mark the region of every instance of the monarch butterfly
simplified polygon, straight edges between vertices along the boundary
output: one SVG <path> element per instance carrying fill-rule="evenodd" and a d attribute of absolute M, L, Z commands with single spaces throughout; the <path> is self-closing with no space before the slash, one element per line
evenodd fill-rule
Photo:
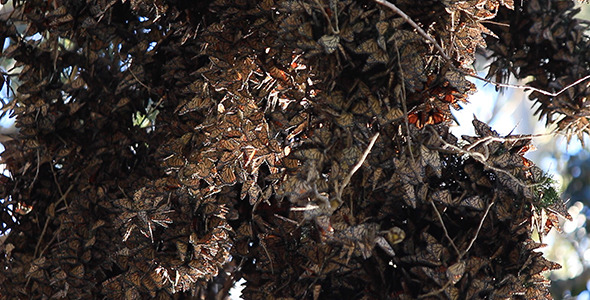
<path fill-rule="evenodd" d="M 389 22 L 384 21 L 380 21 L 376 23 L 375 26 L 379 34 L 379 36 L 383 36 L 389 28 L 390 24 Z"/>
<path fill-rule="evenodd" d="M 219 175 L 220 179 L 221 180 L 223 184 L 229 185 L 233 185 L 236 181 L 237 180 L 233 167 L 228 165 L 229 166 L 225 166 Z"/>
<path fill-rule="evenodd" d="M 522 156 L 521 157 L 522 161 L 524 166 L 528 168 L 529 167 L 533 166 L 534 163 L 530 160 Z"/>
<path fill-rule="evenodd" d="M 547 271 L 553 270 L 561 268 L 561 267 L 562 266 L 557 263 L 550 261 L 546 259 L 542 256 L 541 252 L 535 252 L 536 257 L 532 259 L 534 260 L 533 261 L 529 267 L 530 267 L 530 274 L 537 274 L 542 272 Z"/>
<path fill-rule="evenodd" d="M 463 108 L 458 104 L 458 99 L 452 92 L 449 94 L 444 95 L 441 100 L 444 102 L 449 103 L 455 110 L 459 110 Z"/>
<path fill-rule="evenodd" d="M 111 293 L 120 293 L 123 289 L 124 291 L 123 285 L 121 281 L 122 276 L 123 278 L 123 273 L 114 277 L 104 281 L 102 284 L 103 288 Z"/>
<path fill-rule="evenodd" d="M 38 141 L 33 139 L 27 139 L 25 142 L 25 147 L 23 147 L 27 150 L 31 150 L 40 148 L 40 145 Z"/>
<path fill-rule="evenodd" d="M 483 200 L 478 196 L 476 196 L 478 195 L 466 198 L 461 201 L 460 206 L 467 207 L 480 211 L 484 209 L 485 207 Z"/>
<path fill-rule="evenodd" d="M 228 151 L 224 151 L 218 163 L 219 166 L 225 165 L 229 163 L 235 162 L 237 160 L 240 153 L 239 151 L 234 151 L 230 152 Z"/>
<path fill-rule="evenodd" d="M 514 10 L 514 1 L 512 0 L 500 0 L 500 2 L 501 4 L 509 9 Z"/>
<path fill-rule="evenodd" d="M 485 9 L 483 9 L 476 11 L 477 12 L 473 15 L 476 19 L 481 20 L 486 20 L 491 19 L 495 17 L 497 13 L 497 11 L 489 11 Z M 497 6 L 495 9 L 497 10 Z"/>
<path fill-rule="evenodd" d="M 413 208 L 416 208 L 417 204 L 417 200 L 414 188 L 414 186 L 408 183 L 404 183 L 402 187 L 404 192 L 402 197 L 406 204 Z"/>
<path fill-rule="evenodd" d="M 474 276 L 478 273 L 480 269 L 489 263 L 487 260 L 479 257 L 471 257 L 466 261 L 467 265 L 466 269 L 470 276 Z"/>
<path fill-rule="evenodd" d="M 319 39 L 318 43 L 322 46 L 324 47 L 324 51 L 328 54 L 330 54 L 337 50 L 340 42 L 340 37 L 337 35 L 324 35 Z"/>
<path fill-rule="evenodd" d="M 76 252 L 80 250 L 82 244 L 80 240 L 76 239 L 71 239 L 68 243 L 68 248 Z"/>
<path fill-rule="evenodd" d="M 264 118 L 264 113 L 261 111 L 258 111 L 251 113 L 248 118 L 251 121 L 256 124 L 258 123 L 262 123 Z M 255 108 L 257 107 L 252 107 Z"/>
<path fill-rule="evenodd" d="M 441 163 L 439 155 L 440 154 L 436 151 L 429 150 L 426 146 L 422 145 L 421 144 L 420 149 L 421 157 L 424 164 L 428 165 L 433 168 L 435 173 L 437 177 L 441 177 L 442 173 L 441 168 Z"/>
<path fill-rule="evenodd" d="M 335 121 L 336 121 L 337 125 L 344 128 L 352 127 L 354 124 L 354 119 L 353 114 L 347 112 L 343 112 L 339 117 L 337 117 Z"/>
<path fill-rule="evenodd" d="M 151 277 L 147 276 L 143 276 L 142 283 L 142 284 L 149 292 L 152 297 L 155 297 L 155 292 L 157 289 L 155 282 L 153 281 Z"/>
<path fill-rule="evenodd" d="M 247 192 L 249 196 L 249 203 L 252 205 L 256 204 L 260 199 L 260 195 L 262 194 L 262 191 L 258 184 L 255 184 L 250 187 L 249 188 Z"/>
<path fill-rule="evenodd" d="M 303 160 L 321 160 L 324 156 L 324 155 L 321 150 L 320 150 L 316 148 L 312 148 L 308 149 L 305 149 L 299 150 L 294 153 L 295 158 L 300 158 Z"/>
<path fill-rule="evenodd" d="M 557 215 L 557 214 L 551 212 L 547 212 L 543 214 L 546 216 L 545 224 L 544 222 L 543 234 L 546 235 L 550 232 L 553 227 L 554 229 L 554 227 L 558 229 L 558 231 L 562 231 L 561 230 L 559 226 L 559 221 Z"/>
<path fill-rule="evenodd" d="M 313 39 L 312 25 L 309 21 L 298 27 L 298 33 L 302 36 L 308 39 Z"/>
<path fill-rule="evenodd" d="M 449 191 L 449 190 L 444 189 L 446 190 L 438 190 L 434 191 L 431 195 L 432 200 L 439 202 L 441 202 L 447 205 L 454 206 L 456 204 L 451 195 Z"/>
<path fill-rule="evenodd" d="M 69 275 L 70 275 L 76 278 L 81 279 L 83 278 L 85 273 L 84 266 L 81 264 L 80 264 L 70 270 Z"/>
<path fill-rule="evenodd" d="M 267 145 L 269 142 L 269 137 L 268 128 L 267 124 L 264 123 L 257 126 L 254 130 L 254 132 L 259 142 L 263 144 L 263 145 Z"/>
<path fill-rule="evenodd" d="M 405 231 L 398 227 L 391 227 L 385 234 L 385 238 L 389 244 L 393 246 L 394 245 L 400 243 L 405 239 L 406 235 Z"/>
<path fill-rule="evenodd" d="M 66 279 L 67 277 L 67 275 L 65 271 L 61 269 L 60 268 L 58 272 L 56 268 L 53 273 L 52 271 L 53 278 L 57 280 L 58 281 L 62 281 Z M 57 272 L 55 272 L 56 270 Z"/>
<path fill-rule="evenodd" d="M 485 282 L 479 279 L 475 278 L 475 279 L 471 281 L 469 286 L 470 286 L 467 292 L 467 298 L 469 299 L 473 299 L 477 298 L 476 295 L 479 295 L 489 291 L 493 290 L 494 287 L 491 281 L 485 281 Z M 528 296 L 527 299 L 534 299 L 534 297 L 529 298 Z M 539 299 L 543 299 L 542 296 L 541 298 L 537 298 Z"/>
<path fill-rule="evenodd" d="M 370 117 L 376 116 L 380 116 L 382 114 L 381 105 L 380 101 L 369 92 L 368 97 L 368 106 L 371 111 L 374 115 Z"/>
<path fill-rule="evenodd" d="M 301 26 L 302 24 L 301 19 L 300 19 L 298 14 L 292 14 L 287 17 L 283 19 L 279 26 L 281 30 L 285 31 L 286 32 L 290 32 L 292 29 L 304 27 L 306 26 Z M 295 1 L 291 1 L 289 2 L 293 2 Z M 282 2 L 285 3 L 287 2 Z"/>
<path fill-rule="evenodd" d="M 451 286 L 446 289 L 445 290 L 445 294 L 448 298 L 449 299 L 458 299 L 460 294 L 459 289 L 453 286 Z"/>
<path fill-rule="evenodd" d="M 505 201 L 504 204 L 499 204 L 495 206 L 496 212 L 498 216 L 498 218 L 502 221 L 504 221 L 512 218 L 512 216 L 511 212 L 512 208 L 509 203 L 511 203 L 507 201 Z"/>
<path fill-rule="evenodd" d="M 461 260 L 448 267 L 446 271 L 447 278 L 453 283 L 451 284 L 456 284 L 463 276 L 465 272 L 466 266 L 465 260 Z"/>
<path fill-rule="evenodd" d="M 15 212 L 21 215 L 25 215 L 31 212 L 33 208 L 33 206 L 32 205 L 28 205 L 22 202 L 18 202 L 16 207 Z"/>
<path fill-rule="evenodd" d="M 379 48 L 374 52 L 367 58 L 366 65 L 363 69 L 363 70 L 367 70 L 374 64 L 380 63 L 383 64 L 387 64 L 389 60 L 389 56 L 386 52 Z"/>
<path fill-rule="evenodd" d="M 379 50 L 378 45 L 375 40 L 371 39 L 369 39 L 360 44 L 357 48 L 353 50 L 355 53 L 360 54 L 372 54 L 378 51 Z"/>
<path fill-rule="evenodd" d="M 441 123 L 448 120 L 448 117 L 438 108 L 430 104 L 426 104 L 423 108 L 416 108 L 408 113 L 408 122 L 415 125 L 419 129 L 423 128 L 426 125 L 433 125 Z"/>
<path fill-rule="evenodd" d="M 311 261 L 313 264 L 317 265 L 321 265 L 325 262 L 326 254 L 325 249 L 322 249 L 322 245 L 318 244 L 312 244 L 310 243 L 298 249 L 298 253 L 302 255 Z"/>

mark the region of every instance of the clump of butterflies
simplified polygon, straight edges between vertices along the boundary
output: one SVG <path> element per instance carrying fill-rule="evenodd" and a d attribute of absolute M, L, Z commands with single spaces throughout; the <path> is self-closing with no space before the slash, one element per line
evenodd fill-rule
<path fill-rule="evenodd" d="M 582 33 L 588 29 L 588 25 L 584 20 L 574 17 L 581 11 L 574 1 L 564 1 L 554 2 L 546 0 L 532 0 L 525 3 L 516 1 L 516 9 L 524 13 L 519 16 L 500 10 L 497 15 L 511 27 L 491 25 L 499 39 L 488 39 L 489 48 L 492 52 L 490 67 L 486 76 L 499 82 L 506 82 L 511 75 L 521 80 L 533 78 L 526 84 L 537 89 L 530 92 L 529 99 L 535 102 L 539 119 L 547 117 L 547 124 L 556 124 L 558 130 L 566 136 L 569 141 L 573 136 L 583 141 L 585 135 L 590 132 L 587 125 L 590 112 L 585 104 L 589 96 L 588 81 L 589 70 L 584 66 L 589 59 L 587 54 L 590 47 L 590 39 Z M 555 24 L 546 24 L 545 20 L 555 18 Z M 541 65 L 531 62 L 536 60 L 546 62 Z M 543 47 L 544 51 L 536 51 L 539 47 Z M 511 28 L 519 28 L 516 32 Z"/>
<path fill-rule="evenodd" d="M 531 239 L 533 230 L 545 234 L 568 214 L 546 174 L 523 156 L 531 146 L 529 136 L 502 136 L 475 118 L 476 136 L 453 137 L 448 128 L 452 123 L 451 109 L 459 109 L 476 87 L 464 78 L 478 48 L 487 46 L 482 34 L 494 36 L 483 24 L 496 16 L 501 8 L 512 9 L 514 4 L 509 0 L 427 1 L 417 6 L 409 0 L 395 3 L 440 43 L 451 60 L 440 54 L 399 15 L 371 0 L 213 0 L 188 8 L 181 3 L 131 1 L 88 4 L 89 9 L 52 2 L 37 9 L 44 12 L 28 29 L 74 30 L 69 43 L 47 31 L 59 49 L 83 45 L 80 62 L 68 51 L 57 52 L 40 68 L 22 54 L 31 49 L 11 45 L 7 52 L 27 66 L 19 93 L 34 96 L 15 99 L 15 113 L 23 135 L 21 144 L 9 144 L 8 167 L 17 179 L 1 178 L 10 195 L 27 190 L 16 199 L 20 225 L 32 228 L 27 235 L 12 234 L 4 247 L 6 274 L 0 274 L 0 283 L 11 281 L 18 287 L 9 291 L 0 287 L 0 294 L 39 297 L 105 297 L 114 299 L 171 298 L 186 294 L 202 298 L 225 294 L 240 277 L 246 280 L 243 299 L 280 298 L 410 299 L 423 298 L 550 298 L 542 272 L 560 267 L 534 251 L 544 245 Z M 63 78 L 64 98 L 56 105 L 57 85 L 54 78 Z M 145 108 L 143 121 L 132 123 L 138 107 Z M 41 210 L 49 212 L 41 221 L 29 217 Z M 49 50 L 28 44 L 41 57 Z M 84 16 L 78 29 L 71 20 Z M 67 63 L 89 64 L 78 68 Z M 33 19 L 31 7 L 23 6 Z"/>

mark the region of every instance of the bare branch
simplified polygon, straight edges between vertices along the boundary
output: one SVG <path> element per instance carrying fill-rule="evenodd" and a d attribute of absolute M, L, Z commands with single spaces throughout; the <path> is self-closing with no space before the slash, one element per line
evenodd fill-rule
<path fill-rule="evenodd" d="M 467 253 L 470 250 L 478 236 L 485 220 L 489 212 L 491 207 L 495 204 L 496 194 L 494 194 L 492 201 L 489 203 L 476 231 L 476 233 L 470 242 L 469 246 L 466 248 L 460 256 L 458 260 L 462 259 Z"/>
<path fill-rule="evenodd" d="M 554 93 L 526 85 L 519 85 L 499 83 L 482 77 L 480 76 L 463 72 L 467 76 L 468 76 L 487 82 L 499 87 L 517 88 L 518 89 L 532 90 L 548 96 L 556 97 L 570 88 L 583 82 L 590 79 L 590 74 L 584 77 L 579 79 L 563 88 L 557 92 Z"/>
<path fill-rule="evenodd" d="M 461 257 L 461 253 L 456 245 L 449 235 L 445 224 L 440 213 L 437 208 L 432 199 L 429 200 L 429 201 L 433 208 L 440 222 L 446 238 L 448 239 L 451 245 L 454 249 L 459 257 L 460 255 Z"/>
<path fill-rule="evenodd" d="M 366 159 L 371 150 L 374 145 L 376 140 L 379 136 L 379 133 L 376 133 L 371 139 L 367 148 L 363 154 L 361 158 L 357 163 L 352 169 L 345 179 L 343 180 L 342 184 L 337 191 L 337 198 L 340 202 L 341 201 L 341 197 L 344 189 L 349 183 L 351 179 L 354 174 L 362 165 Z"/>

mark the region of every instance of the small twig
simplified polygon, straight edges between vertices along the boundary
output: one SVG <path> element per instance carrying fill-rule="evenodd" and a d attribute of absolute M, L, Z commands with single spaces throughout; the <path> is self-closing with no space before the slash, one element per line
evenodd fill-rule
<path fill-rule="evenodd" d="M 454 249 L 459 257 L 461 254 L 458 248 L 455 244 L 454 242 L 449 235 L 447 230 L 446 225 L 445 225 L 441 215 L 435 205 L 432 199 L 428 202 L 430 202 L 440 222 L 443 229 L 444 233 L 446 237 L 449 241 L 451 245 Z"/>
<path fill-rule="evenodd" d="M 48 216 L 43 229 L 40 235 L 39 239 L 35 248 L 34 256 L 33 256 L 35 259 L 40 245 L 45 234 L 46 230 L 48 226 L 49 221 L 51 220 L 51 216 L 48 215 Z M 57 205 L 63 201 L 65 201 L 65 199 L 74 186 L 72 185 L 70 185 L 70 186 L 66 191 L 55 204 L 55 207 L 57 207 Z"/>
<path fill-rule="evenodd" d="M 496 194 L 494 194 L 492 201 L 489 203 L 483 216 L 480 222 L 474 237 L 473 237 L 468 246 L 459 257 L 458 261 L 459 260 L 462 259 L 465 255 L 470 250 L 478 236 L 485 220 L 489 212 L 491 207 L 495 204 Z"/>
<path fill-rule="evenodd" d="M 519 85 L 499 83 L 482 77 L 480 76 L 463 72 L 464 75 L 472 77 L 492 84 L 499 87 L 504 87 L 522 89 L 528 90 L 527 89 L 546 95 L 553 97 L 556 97 L 570 88 L 583 82 L 590 79 L 590 74 L 584 77 L 577 80 L 563 88 L 557 92 L 554 93 L 533 87 L 525 85 Z"/>
<path fill-rule="evenodd" d="M 327 13 L 323 7 L 322 2 L 321 4 L 319 0 L 314 0 L 314 2 L 318 5 L 321 12 L 323 14 L 327 21 L 333 34 L 338 34 L 339 32 L 337 28 L 335 29 L 333 25 L 330 17 Z M 337 13 L 336 15 L 336 21 L 338 18 Z"/>
<path fill-rule="evenodd" d="M 431 293 L 424 294 L 419 296 L 418 299 L 423 299 L 428 297 L 435 296 L 439 294 L 449 287 L 450 286 L 452 282 L 449 279 L 446 284 L 439 289 L 435 291 L 429 292 Z"/>
<path fill-rule="evenodd" d="M 442 57 L 447 60 L 451 60 L 451 59 L 440 45 L 417 24 L 406 14 L 395 5 L 385 0 L 373 0 L 377 3 L 389 8 L 404 19 L 405 21 L 417 30 L 419 34 L 432 43 L 435 48 L 441 53 Z"/>
<path fill-rule="evenodd" d="M 337 191 L 337 198 L 340 202 L 341 200 L 342 194 L 345 188 L 349 183 L 351 179 L 354 174 L 362 165 L 366 159 L 371 150 L 374 145 L 376 140 L 379 136 L 379 133 L 376 133 L 371 139 L 367 148 L 363 154 L 361 158 L 346 177 L 344 179 Z"/>
<path fill-rule="evenodd" d="M 151 88 L 142 82 L 135 74 L 131 69 L 131 65 L 128 69 L 130 73 L 137 82 L 141 85 L 149 91 L 147 92 L 151 92 Z"/>
<path fill-rule="evenodd" d="M 54 181 L 57 187 L 58 191 L 60 195 L 60 197 L 63 196 L 63 193 L 60 185 L 57 179 L 57 178 L 54 167 L 52 163 L 50 163 L 51 170 L 53 175 Z"/>
<path fill-rule="evenodd" d="M 321 208 L 317 205 L 313 204 L 310 204 L 304 207 L 292 207 L 291 206 L 290 211 L 307 211 L 312 210 L 319 209 Z"/>
<path fill-rule="evenodd" d="M 261 240 L 260 238 L 260 244 L 265 252 L 269 260 L 271 270 L 271 274 L 274 274 L 274 270 L 272 258 L 269 253 L 266 246 L 266 242 L 264 240 L 264 236 Z"/>
<path fill-rule="evenodd" d="M 6 77 L 16 77 L 20 75 L 20 73 L 11 73 L 5 72 L 1 70 L 0 71 L 0 75 L 2 75 Z"/>
<path fill-rule="evenodd" d="M 45 234 L 49 223 L 51 219 L 52 218 L 48 216 L 45 223 L 42 231 L 38 241 L 35 248 L 34 255 L 33 257 L 36 258 L 39 247 L 42 241 L 43 237 Z"/>
<path fill-rule="evenodd" d="M 37 151 L 37 163 L 36 172 L 32 182 L 31 183 L 29 189 L 32 190 L 33 186 L 36 181 L 37 180 L 40 169 L 40 152 L 38 148 Z"/>
<path fill-rule="evenodd" d="M 509 26 L 511 25 L 502 23 L 489 20 L 481 20 L 480 23 L 486 23 L 495 25 L 500 26 L 507 27 L 511 27 Z"/>
<path fill-rule="evenodd" d="M 502 137 L 486 136 L 479 139 L 467 147 L 467 151 L 470 151 L 481 144 L 487 145 L 492 142 L 498 142 L 502 143 L 509 142 L 515 142 L 527 139 L 531 139 L 537 137 L 544 137 L 552 134 L 548 133 L 544 133 L 542 134 L 535 134 L 515 136 Z"/>
<path fill-rule="evenodd" d="M 55 233 L 47 244 L 39 254 L 39 257 L 42 257 L 47 250 L 56 238 L 57 236 Z"/>
<path fill-rule="evenodd" d="M 477 75 L 466 73 L 464 72 L 463 74 L 492 84 L 496 86 L 503 87 L 518 89 L 531 90 L 542 94 L 547 96 L 556 97 L 570 88 L 583 82 L 590 79 L 590 75 L 587 75 L 569 84 L 565 87 L 558 91 L 554 93 L 550 92 L 540 89 L 527 85 L 512 84 L 506 83 L 502 83 L 491 80 Z"/>

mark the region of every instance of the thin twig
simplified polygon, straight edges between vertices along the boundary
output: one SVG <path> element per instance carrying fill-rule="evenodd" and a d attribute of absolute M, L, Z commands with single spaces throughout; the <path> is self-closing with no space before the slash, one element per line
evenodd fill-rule
<path fill-rule="evenodd" d="M 489 203 L 483 216 L 480 222 L 474 237 L 471 240 L 469 245 L 460 256 L 458 260 L 462 259 L 463 256 L 470 250 L 478 236 L 485 220 L 490 210 L 490 209 L 495 203 L 496 194 L 494 194 L 492 201 Z"/>
<path fill-rule="evenodd" d="M 52 163 L 50 163 L 51 170 L 53 175 L 54 181 L 57 187 L 58 191 L 60 195 L 60 197 L 63 196 L 63 193 L 60 185 L 57 179 L 56 173 L 54 167 Z"/>
<path fill-rule="evenodd" d="M 500 26 L 507 27 L 511 27 L 509 26 L 511 25 L 502 23 L 489 20 L 481 20 L 480 23 L 486 23 L 495 25 Z"/>
<path fill-rule="evenodd" d="M 331 18 L 330 17 L 323 7 L 322 2 L 321 4 L 319 0 L 314 0 L 314 2 L 318 5 L 321 12 L 323 14 L 327 21 L 333 34 L 337 34 L 338 33 L 332 24 Z M 336 14 L 336 19 L 338 19 L 338 17 Z"/>
<path fill-rule="evenodd" d="M 57 236 L 58 235 L 54 234 L 47 244 L 39 254 L 39 258 L 40 256 L 41 258 L 48 249 L 56 238 Z"/>
<path fill-rule="evenodd" d="M 379 133 L 376 133 L 371 139 L 367 148 L 363 154 L 361 158 L 357 163 L 352 169 L 349 174 L 345 177 L 342 183 L 342 184 L 337 191 L 337 197 L 341 202 L 341 198 L 343 191 L 350 181 L 355 172 L 360 168 L 366 159 L 371 150 L 374 145 L 376 140 L 379 136 Z"/>
<path fill-rule="evenodd" d="M 48 216 L 45 223 L 42 231 L 38 241 L 35 248 L 34 255 L 33 257 L 36 258 L 37 253 L 40 245 L 42 241 L 43 237 L 45 234 L 49 223 L 51 219 L 52 218 Z"/>
<path fill-rule="evenodd" d="M 548 133 L 544 133 L 542 134 L 535 134 L 515 136 L 502 137 L 486 136 L 479 139 L 467 147 L 467 151 L 470 151 L 481 144 L 485 144 L 483 145 L 486 146 L 492 142 L 498 142 L 502 143 L 511 142 L 516 142 L 527 139 L 531 139 L 537 137 L 544 137 L 552 134 Z"/>
<path fill-rule="evenodd" d="M 52 217 L 48 215 L 47 219 L 36 246 L 35 249 L 34 256 L 33 256 L 35 259 L 40 245 L 45 234 L 49 222 L 51 218 Z M 70 185 L 70 186 L 62 196 L 58 200 L 55 205 L 56 208 L 57 206 L 57 205 L 63 201 L 65 201 L 65 199 L 74 186 L 72 185 Z"/>
<path fill-rule="evenodd" d="M 544 90 L 529 86 L 525 85 L 519 85 L 500 83 L 493 81 L 477 75 L 466 73 L 464 72 L 465 75 L 487 82 L 499 87 L 504 87 L 521 89 L 530 90 L 546 95 L 553 97 L 556 97 L 570 88 L 583 82 L 590 79 L 590 74 L 584 77 L 579 79 L 563 88 L 557 92 L 552 93 Z"/>
<path fill-rule="evenodd" d="M 38 148 L 37 151 L 37 163 L 36 172 L 32 182 L 31 183 L 29 189 L 32 190 L 33 186 L 36 181 L 37 180 L 40 169 L 40 152 Z"/>
<path fill-rule="evenodd" d="M 428 297 L 435 296 L 439 294 L 448 288 L 451 283 L 452 283 L 450 279 L 446 284 L 439 289 L 435 291 L 433 291 L 429 293 L 422 295 L 419 296 L 418 299 L 423 299 Z"/>
<path fill-rule="evenodd" d="M 446 237 L 449 241 L 451 245 L 454 249 L 459 257 L 460 255 L 461 257 L 461 253 L 456 245 L 449 235 L 446 227 L 443 220 L 441 215 L 437 208 L 432 199 L 428 202 L 430 202 L 440 222 L 443 229 L 444 233 Z"/>
<path fill-rule="evenodd" d="M 264 240 L 265 237 L 262 237 L 264 238 L 260 239 L 260 244 L 265 252 L 269 260 L 271 270 L 271 274 L 274 274 L 274 270 L 272 258 L 269 253 L 266 247 L 266 242 Z M 264 235 L 266 235 L 265 233 Z"/>

